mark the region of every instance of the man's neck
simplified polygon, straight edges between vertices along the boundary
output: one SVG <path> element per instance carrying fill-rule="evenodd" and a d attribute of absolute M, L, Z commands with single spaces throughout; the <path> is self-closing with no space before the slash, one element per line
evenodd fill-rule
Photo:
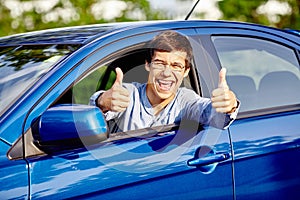
<path fill-rule="evenodd" d="M 170 102 L 174 99 L 174 95 L 173 95 L 169 98 L 164 100 L 158 104 L 152 105 L 152 106 L 154 110 L 154 115 L 157 116 Z"/>
<path fill-rule="evenodd" d="M 154 115 L 157 116 L 170 102 L 174 99 L 175 95 L 176 94 L 172 94 L 169 98 L 165 99 L 161 99 L 156 96 L 156 95 L 151 92 L 149 91 L 151 90 L 146 89 L 146 94 L 150 103 L 152 106 L 154 111 Z"/>

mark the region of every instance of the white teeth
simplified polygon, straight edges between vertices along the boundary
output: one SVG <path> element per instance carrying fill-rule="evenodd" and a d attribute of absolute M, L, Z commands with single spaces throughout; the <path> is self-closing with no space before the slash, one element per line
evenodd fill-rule
<path fill-rule="evenodd" d="M 170 81 L 159 80 L 157 81 L 161 84 L 167 85 L 171 85 L 173 83 Z"/>
<path fill-rule="evenodd" d="M 173 82 L 172 81 L 158 80 L 157 81 L 161 89 L 166 91 L 170 90 L 171 87 Z"/>

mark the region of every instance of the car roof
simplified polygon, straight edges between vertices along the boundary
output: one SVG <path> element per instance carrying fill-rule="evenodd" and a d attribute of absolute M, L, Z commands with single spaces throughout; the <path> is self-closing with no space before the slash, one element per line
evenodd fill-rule
<path fill-rule="evenodd" d="M 109 32 L 131 26 L 139 24 L 151 23 L 150 21 L 148 22 L 125 22 L 115 23 L 99 24 L 78 26 L 47 29 L 39 31 L 34 31 L 25 33 L 17 34 L 0 38 L 0 46 L 9 46 L 24 45 L 47 44 L 85 44 L 94 39 Z"/>
<path fill-rule="evenodd" d="M 136 27 L 157 26 L 168 28 L 174 28 L 195 27 L 195 23 L 197 23 L 197 27 L 230 27 L 261 30 L 265 28 L 271 29 L 279 35 L 286 34 L 291 34 L 295 36 L 295 32 L 268 27 L 256 24 L 247 23 L 243 22 L 225 21 L 217 20 L 218 21 L 208 20 L 158 20 L 156 21 L 150 21 L 128 22 L 111 23 L 79 26 L 58 28 L 52 29 L 48 29 L 40 31 L 36 31 L 25 33 L 17 34 L 0 38 L 0 46 L 34 45 L 43 44 L 79 44 L 83 45 L 88 43 L 93 40 L 101 36 L 114 31 L 119 31 Z"/>
<path fill-rule="evenodd" d="M 300 30 L 290 29 L 285 29 L 285 31 L 296 34 L 296 35 L 300 36 Z"/>

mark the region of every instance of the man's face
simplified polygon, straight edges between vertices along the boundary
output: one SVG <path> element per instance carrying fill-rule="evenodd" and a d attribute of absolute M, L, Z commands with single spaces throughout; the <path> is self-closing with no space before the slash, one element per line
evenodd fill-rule
<path fill-rule="evenodd" d="M 168 52 L 160 51 L 155 51 L 152 59 L 151 63 L 146 63 L 146 69 L 149 73 L 147 91 L 147 95 L 151 103 L 157 104 L 167 99 L 172 100 L 182 82 L 184 77 L 188 76 L 189 68 L 185 67 L 187 52 L 177 51 Z"/>

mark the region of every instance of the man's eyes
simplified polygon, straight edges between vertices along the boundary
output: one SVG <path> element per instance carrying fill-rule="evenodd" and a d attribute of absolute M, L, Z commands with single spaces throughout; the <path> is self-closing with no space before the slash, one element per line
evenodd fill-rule
<path fill-rule="evenodd" d="M 178 63 L 173 63 L 175 64 L 170 64 L 169 66 L 174 69 L 184 69 L 184 66 Z M 166 66 L 168 66 L 168 64 L 161 61 L 154 61 L 153 64 L 165 67 Z"/>
<path fill-rule="evenodd" d="M 159 61 L 154 61 L 153 63 L 157 65 L 168 65 L 164 63 Z"/>
<path fill-rule="evenodd" d="M 173 67 L 171 68 L 178 69 L 184 69 L 184 66 L 180 64 L 175 63 L 175 64 L 170 65 Z"/>

